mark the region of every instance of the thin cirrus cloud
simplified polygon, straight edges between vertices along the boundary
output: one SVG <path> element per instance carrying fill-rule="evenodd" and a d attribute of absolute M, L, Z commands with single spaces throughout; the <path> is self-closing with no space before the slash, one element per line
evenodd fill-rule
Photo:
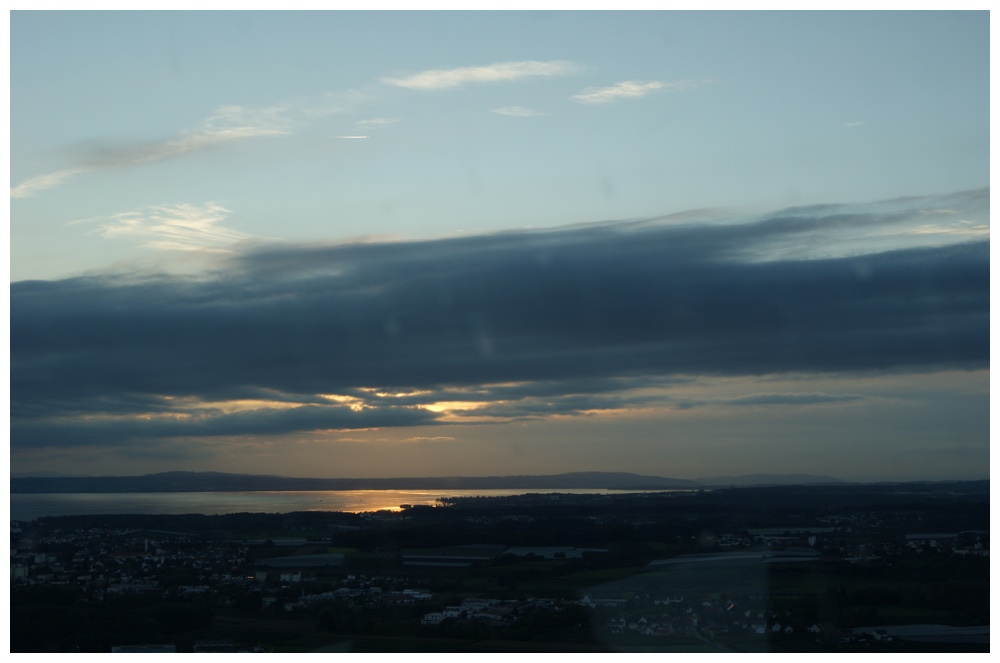
<path fill-rule="evenodd" d="M 167 159 L 250 138 L 289 134 L 297 124 L 344 112 L 356 105 L 362 93 L 350 91 L 341 94 L 327 93 L 309 103 L 288 103 L 258 108 L 225 104 L 203 121 L 201 130 L 182 133 L 178 138 L 101 152 L 77 165 L 30 178 L 11 188 L 10 197 L 14 199 L 31 197 L 81 174 L 114 169 Z M 381 78 L 381 83 L 401 88 L 431 90 L 452 88 L 474 83 L 507 82 L 531 78 L 563 76 L 581 71 L 582 67 L 570 61 L 512 61 L 479 66 L 427 70 L 406 76 Z M 644 96 L 656 90 L 678 91 L 706 84 L 711 81 L 680 80 L 671 82 L 655 81 L 625 81 L 607 88 L 588 88 L 571 98 L 581 103 L 600 104 Z M 399 118 L 377 117 L 356 121 L 355 126 L 363 130 L 387 126 L 399 122 Z M 491 111 L 501 115 L 524 117 L 543 115 L 538 111 L 520 106 L 506 106 Z M 342 138 L 363 138 L 366 134 L 338 136 Z"/>
<path fill-rule="evenodd" d="M 11 199 L 27 198 L 54 187 L 79 174 L 119 168 L 167 159 L 247 138 L 288 134 L 296 123 L 316 119 L 343 112 L 357 102 L 361 93 L 350 91 L 340 95 L 328 93 L 309 103 L 288 103 L 258 108 L 224 104 L 202 123 L 202 130 L 183 134 L 178 138 L 116 150 L 102 152 L 78 165 L 31 178 L 10 189 Z M 443 70 L 429 70 L 398 78 L 388 77 L 381 79 L 382 83 L 409 89 L 444 89 L 474 83 L 518 80 L 523 78 L 560 76 L 579 71 L 578 65 L 567 61 L 518 61 Z M 355 125 L 363 129 L 385 126 L 398 122 L 400 118 L 372 118 L 358 121 Z"/>
<path fill-rule="evenodd" d="M 229 246 L 235 243 L 250 240 L 251 236 L 223 226 L 222 222 L 231 211 L 215 203 L 200 205 L 184 204 L 168 206 L 153 206 L 114 215 L 107 221 L 98 226 L 97 231 L 104 237 L 110 239 L 124 237 L 144 239 L 143 247 L 164 250 L 230 252 Z"/>
<path fill-rule="evenodd" d="M 19 185 L 11 188 L 10 193 L 11 198 L 24 198 L 32 196 L 39 192 L 52 188 L 78 174 L 99 169 L 93 166 L 80 167 L 64 169 L 32 178 L 23 182 Z"/>
<path fill-rule="evenodd" d="M 516 106 L 510 106 L 492 109 L 492 112 L 496 114 L 508 116 L 523 117 L 530 117 L 544 115 L 544 113 L 526 107 Z"/>
<path fill-rule="evenodd" d="M 156 143 L 140 145 L 101 153 L 78 166 L 35 177 L 25 181 L 10 190 L 10 198 L 26 198 L 53 187 L 74 176 L 85 173 L 108 170 L 162 160 L 249 138 L 280 135 L 288 133 L 285 129 L 274 126 L 234 126 L 230 127 L 210 128 L 201 131 L 185 134 L 177 138 Z"/>
<path fill-rule="evenodd" d="M 11 284 L 10 371 L 11 447 L 137 444 L 157 439 L 507 421 L 661 406 L 683 407 L 682 400 L 658 397 L 655 390 L 690 379 L 738 376 L 989 370 L 989 240 L 939 233 L 930 244 L 917 235 L 895 232 L 896 242 L 841 252 L 773 254 L 769 246 L 795 244 L 804 238 L 830 246 L 855 228 L 922 226 L 929 210 L 954 209 L 960 218 L 988 215 L 989 190 L 861 205 L 831 205 L 787 209 L 726 224 L 616 223 L 428 241 L 322 246 L 260 245 L 199 276 L 99 275 L 56 281 L 28 281 Z M 220 230 L 223 211 L 166 209 L 119 226 L 119 232 L 161 233 L 148 240 L 207 246 L 233 238 Z M 861 398 L 818 390 L 735 395 L 726 401 L 690 401 L 693 405 L 789 407 L 849 404 Z"/>
<path fill-rule="evenodd" d="M 681 91 L 696 88 L 714 82 L 710 80 L 680 80 L 676 81 L 623 81 L 607 87 L 590 87 L 571 97 L 574 100 L 581 103 L 599 105 L 623 100 L 640 98 L 658 90 L 669 91 Z"/>
<path fill-rule="evenodd" d="M 365 130 L 378 127 L 389 126 L 400 122 L 402 120 L 396 117 L 374 117 L 355 121 L 354 124 L 358 127 Z"/>
<path fill-rule="evenodd" d="M 349 92 L 342 95 L 327 94 L 307 103 L 287 103 L 263 107 L 224 105 L 203 120 L 199 130 L 184 132 L 178 137 L 158 142 L 134 145 L 125 148 L 99 151 L 79 165 L 28 179 L 10 190 L 10 198 L 25 198 L 54 187 L 73 177 L 84 173 L 110 170 L 168 159 L 252 138 L 287 135 L 299 124 L 343 112 L 358 101 L 358 93 Z"/>
<path fill-rule="evenodd" d="M 569 61 L 518 61 L 496 63 L 490 65 L 428 70 L 407 76 L 382 78 L 380 82 L 397 87 L 428 90 L 452 88 L 471 83 L 508 82 L 525 78 L 562 76 L 579 71 L 579 66 Z"/>

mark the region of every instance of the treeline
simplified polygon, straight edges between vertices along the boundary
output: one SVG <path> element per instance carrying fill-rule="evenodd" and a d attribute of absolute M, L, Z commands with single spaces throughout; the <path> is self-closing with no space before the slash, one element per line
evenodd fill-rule
<path fill-rule="evenodd" d="M 875 510 L 888 508 L 941 509 L 963 512 L 971 505 L 989 505 L 989 480 L 978 481 L 865 484 L 836 484 L 736 487 L 708 490 L 600 495 L 562 495 L 557 503 L 548 495 L 532 494 L 497 497 L 454 497 L 446 499 L 446 503 L 470 512 L 503 510 L 512 513 L 536 513 L 538 509 L 562 510 L 585 509 L 591 515 L 627 512 L 657 512 L 667 509 L 683 509 L 691 513 L 730 512 L 744 513 L 811 510 L 827 508 L 854 508 Z"/>
<path fill-rule="evenodd" d="M 364 522 L 360 515 L 341 512 L 293 512 L 284 514 L 268 513 L 239 513 L 219 515 L 185 514 L 178 515 L 164 514 L 127 514 L 48 516 L 40 518 L 36 521 L 38 527 L 49 530 L 58 529 L 70 530 L 79 529 L 122 529 L 156 531 L 165 533 L 192 534 L 231 533 L 270 531 L 294 531 L 303 529 L 328 528 L 346 526 L 359 526 Z"/>

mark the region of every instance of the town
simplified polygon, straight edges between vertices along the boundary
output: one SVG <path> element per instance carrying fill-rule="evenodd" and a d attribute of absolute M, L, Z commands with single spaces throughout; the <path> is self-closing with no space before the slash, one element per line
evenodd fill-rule
<path fill-rule="evenodd" d="M 11 647 L 13 652 L 221 651 L 624 651 L 835 651 L 840 652 L 989 651 L 989 482 L 966 482 L 958 492 L 953 485 L 924 485 L 919 492 L 799 487 L 621 495 L 538 494 L 501 498 L 459 498 L 375 513 L 303 512 L 284 514 L 63 516 L 11 523 Z"/>

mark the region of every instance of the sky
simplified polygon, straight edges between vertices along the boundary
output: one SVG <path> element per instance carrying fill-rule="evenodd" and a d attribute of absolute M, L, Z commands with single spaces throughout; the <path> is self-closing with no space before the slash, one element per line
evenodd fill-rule
<path fill-rule="evenodd" d="M 807 473 L 853 480 L 973 479 L 989 477 L 989 16 L 987 12 L 15 12 L 10 15 L 10 442 L 12 474 L 119 475 L 181 470 L 336 477 L 475 476 L 604 470 L 682 478 L 759 473 Z"/>

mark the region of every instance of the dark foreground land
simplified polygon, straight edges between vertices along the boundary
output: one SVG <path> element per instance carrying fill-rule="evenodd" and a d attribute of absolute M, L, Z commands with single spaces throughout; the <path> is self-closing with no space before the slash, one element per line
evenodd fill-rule
<path fill-rule="evenodd" d="M 12 525 L 10 634 L 13 652 L 205 651 L 346 652 L 855 652 L 989 652 L 989 482 L 924 484 L 802 486 L 623 495 L 526 495 L 517 497 L 456 499 L 440 505 L 366 514 L 329 513 L 53 517 Z"/>

